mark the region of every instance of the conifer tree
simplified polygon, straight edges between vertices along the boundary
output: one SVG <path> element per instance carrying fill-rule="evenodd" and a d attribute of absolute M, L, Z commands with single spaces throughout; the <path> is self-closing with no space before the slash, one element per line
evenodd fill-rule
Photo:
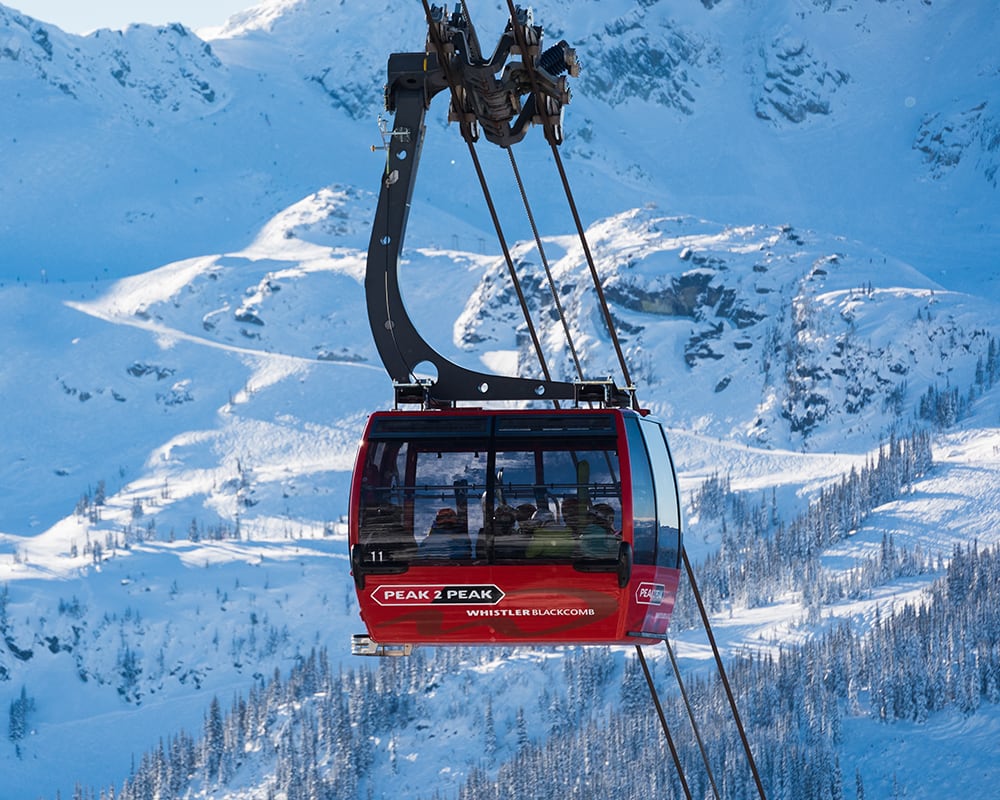
<path fill-rule="evenodd" d="M 207 767 L 207 775 L 210 780 L 217 780 L 219 776 L 220 765 L 222 760 L 225 743 L 224 738 L 224 729 L 220 706 L 217 696 L 213 696 L 205 722 L 203 747 L 205 763 Z"/>
<path fill-rule="evenodd" d="M 17 743 L 27 735 L 29 728 L 28 715 L 35 710 L 35 699 L 27 695 L 26 687 L 22 686 L 19 696 L 12 701 L 9 708 L 9 716 L 8 737 L 12 742 Z"/>

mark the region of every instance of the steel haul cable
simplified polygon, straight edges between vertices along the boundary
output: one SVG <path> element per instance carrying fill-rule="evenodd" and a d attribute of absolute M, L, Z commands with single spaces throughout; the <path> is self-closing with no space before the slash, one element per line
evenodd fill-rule
<path fill-rule="evenodd" d="M 613 344 L 626 387 L 632 387 L 632 381 L 614 322 L 558 148 L 562 136 L 554 128 L 550 117 L 545 117 L 545 95 L 540 91 L 523 28 L 518 23 L 517 10 L 512 0 L 507 0 L 512 27 L 528 73 L 536 106 L 542 116 L 545 131 L 597 296 L 599 306 Z M 520 282 L 475 147 L 474 120 L 462 120 L 461 88 L 453 75 L 448 61 L 445 43 L 441 40 L 427 0 L 422 0 L 429 29 L 429 35 L 451 90 L 453 107 L 468 147 L 530 336 L 546 380 L 551 378 Z M 738 710 L 736 703 L 686 551 L 681 547 L 681 554 L 727 696 L 761 800 L 766 800 L 762 782 Z M 513 153 L 508 146 L 511 164 L 566 335 L 579 376 L 583 378 L 582 368 L 554 284 Z M 691 794 L 659 700 L 657 692 L 640 646 L 636 645 L 637 656 L 641 665 L 685 794 L 690 800 Z M 668 641 L 664 639 L 689 717 L 704 758 L 715 796 L 719 795 L 681 676 Z M 461 2 L 461 15 L 469 23 L 468 7 Z M 635 411 L 640 409 L 637 397 L 633 391 L 632 400 Z M 478 50 L 478 42 L 473 41 L 473 49 Z"/>
<path fill-rule="evenodd" d="M 556 138 L 546 124 L 546 138 L 550 145 L 552 153 L 587 262 L 601 309 L 627 386 L 632 385 L 627 365 L 594 261 L 561 158 Z M 729 681 L 711 629 L 710 621 L 704 607 L 686 551 L 682 547 L 682 555 L 692 589 L 698 603 L 706 633 L 711 643 L 717 666 L 747 758 L 761 800 L 767 800 L 756 763 L 746 735 Z M 528 67 L 534 95 L 540 99 L 541 95 L 528 54 L 527 44 L 522 30 L 517 24 L 517 13 L 513 0 L 507 0 L 508 8 L 522 54 Z M 654 687 L 646 672 L 650 690 L 654 695 L 654 700 L 659 707 Z M 695 722 L 686 698 L 686 694 L 681 687 L 693 726 Z M 639 409 L 637 395 L 633 392 L 633 405 Z M 636 648 L 642 658 L 641 650 L 637 644 Z M 678 681 L 681 674 L 676 670 Z"/>
<path fill-rule="evenodd" d="M 581 380 L 585 377 L 579 357 L 570 332 L 562 304 L 559 298 L 542 242 L 535 221 L 520 172 L 515 159 L 512 148 L 506 148 L 511 166 L 534 237 L 536 245 L 547 279 L 551 295 L 561 322 L 578 376 Z"/>

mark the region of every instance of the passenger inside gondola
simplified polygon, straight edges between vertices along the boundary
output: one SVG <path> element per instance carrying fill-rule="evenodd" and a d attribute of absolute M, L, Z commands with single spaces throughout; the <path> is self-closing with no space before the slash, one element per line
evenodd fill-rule
<path fill-rule="evenodd" d="M 573 558 L 575 549 L 575 542 L 572 530 L 566 525 L 558 524 L 552 512 L 546 508 L 541 508 L 535 512 L 530 522 L 530 539 L 527 545 L 525 555 L 529 559 L 554 559 L 561 560 Z"/>
<path fill-rule="evenodd" d="M 492 531 L 493 537 L 493 559 L 515 559 L 523 557 L 524 547 L 520 531 L 517 525 L 517 515 L 515 509 L 508 505 L 502 503 L 494 510 Z"/>
<path fill-rule="evenodd" d="M 470 559 L 472 555 L 472 549 L 470 537 L 460 524 L 457 512 L 453 508 L 445 507 L 438 511 L 427 535 L 419 544 L 419 557 L 429 559 L 440 559 L 453 560 Z"/>
<path fill-rule="evenodd" d="M 524 503 L 517 506 L 515 509 L 516 522 L 520 526 L 526 521 L 531 519 L 537 510 L 533 504 L 529 503 Z"/>
<path fill-rule="evenodd" d="M 621 540 L 621 531 L 615 527 L 615 510 L 609 503 L 598 503 L 593 506 L 593 512 L 597 519 L 599 525 L 603 527 L 607 533 Z"/>
<path fill-rule="evenodd" d="M 514 508 L 506 504 L 499 504 L 493 514 L 493 533 L 492 560 L 500 562 L 516 561 L 525 558 L 528 545 L 531 540 L 534 525 L 538 524 L 541 520 L 532 520 L 537 510 L 533 504 L 523 503 Z M 482 552 L 479 557 L 485 557 Z"/>
<path fill-rule="evenodd" d="M 598 504 L 602 507 L 603 517 L 594 509 L 588 508 L 585 502 L 573 496 L 563 501 L 563 516 L 577 541 L 577 554 L 580 558 L 606 560 L 618 558 L 619 539 L 615 537 L 607 518 L 609 511 L 613 520 L 614 510 L 607 504 Z"/>

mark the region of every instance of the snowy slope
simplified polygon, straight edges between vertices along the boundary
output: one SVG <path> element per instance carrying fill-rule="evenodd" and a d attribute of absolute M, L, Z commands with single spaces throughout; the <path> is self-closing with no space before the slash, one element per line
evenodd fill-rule
<path fill-rule="evenodd" d="M 345 491 L 364 415 L 392 398 L 367 330 L 361 282 L 380 157 L 370 152 L 385 52 L 421 46 L 381 23 L 383 8 L 268 2 L 236 17 L 207 47 L 188 30 L 142 26 L 74 38 L 2 7 L 1 89 L 17 113 L 0 118 L 4 160 L 17 180 L 5 183 L 0 330 L 9 356 L 0 369 L 6 432 L 0 446 L 0 708 L 10 707 L 23 689 L 34 701 L 28 736 L 0 743 L 0 768 L 11 796 L 71 796 L 74 785 L 121 783 L 136 757 L 181 728 L 198 733 L 213 694 L 224 703 L 321 646 L 348 667 L 347 636 L 359 628 L 346 559 Z M 579 47 L 586 66 L 571 107 L 566 162 L 644 401 L 668 421 L 686 503 L 704 479 L 721 472 L 751 498 L 774 492 L 784 515 L 800 513 L 818 490 L 860 464 L 891 428 L 915 425 L 921 397 L 932 386 L 969 392 L 996 328 L 997 293 L 989 243 L 996 234 L 995 64 L 988 46 L 995 19 L 988 8 L 899 2 L 877 4 L 701 5 L 548 3 L 537 16 Z M 418 327 L 441 351 L 474 368 L 535 370 L 516 340 L 510 294 L 458 142 L 437 117 L 432 126 L 407 243 L 403 287 Z M 371 790 L 416 798 L 455 792 L 481 760 L 483 698 L 493 697 L 500 761 L 517 753 L 517 709 L 523 707 L 530 739 L 544 742 L 552 722 L 535 699 L 537 686 L 574 687 L 561 666 L 568 652 L 429 656 L 420 716 L 375 743 Z M 1000 398 L 994 385 L 935 446 L 936 469 L 825 556 L 829 570 L 849 571 L 888 534 L 947 559 L 955 542 L 996 543 Z M 987 794 L 995 783 L 997 713 L 988 706 L 967 720 L 947 714 L 904 731 L 853 718 L 841 753 L 848 782 L 857 763 L 870 796 L 891 796 L 894 779 L 910 797 L 934 797 L 954 759 L 966 757 L 963 790 Z M 544 242 L 589 370 L 615 373 L 577 251 L 548 178 L 532 170 L 530 188 L 542 220 L 556 225 Z M 790 595 L 758 609 L 733 608 L 714 622 L 726 649 L 773 648 L 811 636 L 801 597 Z M 827 618 L 867 622 L 925 589 L 934 575 L 888 584 L 864 599 L 828 607 Z M 228 795 L 207 786 L 199 796 L 264 797 L 274 762 L 256 752 Z M 690 515 L 687 546 L 696 562 L 720 546 L 718 522 Z M 677 650 L 686 668 L 704 666 L 707 650 L 697 635 L 678 631 Z M 548 325 L 544 336 L 551 362 L 566 370 L 561 329 Z M 619 650 L 601 703 L 613 704 L 629 654 Z M 519 230 L 523 274 L 538 276 L 538 255 Z M 541 169 L 545 149 L 526 141 L 521 165 Z M 500 6 L 475 12 L 482 29 L 503 20 Z M 397 27 L 420 29 L 420 9 L 405 8 Z M 962 735 L 962 752 L 939 746 L 950 735 Z M 531 297 L 543 320 L 549 300 L 540 292 Z M 896 61 L 873 60 L 891 41 Z M 518 216 L 510 193 L 503 214 Z"/>
<path fill-rule="evenodd" d="M 727 226 L 638 208 L 599 222 L 587 232 L 607 298 L 613 303 L 632 377 L 642 387 L 641 398 L 663 417 L 688 430 L 775 446 L 865 448 L 895 424 L 896 414 L 913 415 L 918 395 L 934 384 L 967 387 L 973 380 L 977 360 L 987 356 L 990 303 L 944 290 L 909 266 L 855 242 L 783 226 Z M 567 237 L 544 245 L 585 375 L 620 374 L 600 318 L 594 309 L 594 289 L 583 276 L 585 260 L 578 242 Z M 516 350 L 511 321 L 518 312 L 510 286 L 490 273 L 468 305 L 459 331 L 463 341 L 500 352 Z M 538 315 L 544 340 L 552 343 L 548 359 L 556 374 L 574 378 L 575 370 L 536 254 L 519 252 L 522 276 Z M 533 353 L 517 353 L 522 373 L 531 373 Z"/>
<path fill-rule="evenodd" d="M 564 36 L 579 49 L 584 65 L 568 114 L 566 158 L 572 160 L 586 222 L 649 202 L 701 218 L 740 224 L 783 224 L 846 236 L 901 257 L 949 289 L 983 285 L 996 298 L 998 119 L 997 17 L 990 3 L 867 3 L 674 4 L 617 2 L 545 3 L 535 9 L 551 40 Z M 369 173 L 362 153 L 378 139 L 373 119 L 380 110 L 386 53 L 423 47 L 420 4 L 338 4 L 291 0 L 265 3 L 235 17 L 207 43 L 182 27 L 133 26 L 125 31 L 72 36 L 4 7 L 0 13 L 0 72 L 7 113 L 0 123 L 0 156 L 9 175 L 0 195 L 6 253 L 2 275 L 34 280 L 43 268 L 54 278 L 131 275 L 173 260 L 244 247 L 270 215 L 333 182 L 367 188 Z M 417 203 L 460 218 L 476 238 L 493 236 L 468 168 L 455 171 L 442 145 L 457 136 L 443 127 L 443 102 L 432 118 L 425 170 L 458 183 L 449 191 L 418 182 Z M 473 9 L 484 43 L 499 35 L 503 5 Z M 536 202 L 542 223 L 566 220 L 559 202 Z M 540 166 L 544 148 L 525 146 L 522 169 L 529 175 Z M 66 236 L 43 236 L 49 219 L 59 219 Z M 517 206 L 512 186 L 501 193 L 505 205 Z"/>
<path fill-rule="evenodd" d="M 26 357 L 7 363 L 2 391 L 16 422 L 5 444 L 4 554 L 0 560 L 7 592 L 3 692 L 11 703 L 23 686 L 37 701 L 32 734 L 4 755 L 23 787 L 38 787 L 52 753 L 74 752 L 56 788 L 121 780 L 132 754 L 180 727 L 197 731 L 212 693 L 224 698 L 321 645 L 345 660 L 347 636 L 358 627 L 343 538 L 347 480 L 364 413 L 389 401 L 360 308 L 367 197 L 334 187 L 296 203 L 265 226 L 247 251 L 190 259 L 99 287 L 54 284 L 4 288 L 9 338 Z M 811 343 L 832 340 L 853 320 L 867 352 L 847 379 L 880 374 L 884 359 L 869 353 L 899 342 L 913 374 L 931 379 L 940 370 L 971 383 L 979 336 L 950 351 L 937 346 L 913 310 L 931 307 L 938 322 L 954 315 L 953 336 L 990 327 L 992 306 L 939 290 L 900 263 L 889 274 L 891 285 L 860 287 L 850 261 L 868 262 L 861 247 L 838 242 L 838 260 L 824 260 L 831 243 L 778 228 L 733 230 L 691 220 L 665 219 L 646 209 L 596 225 L 591 237 L 600 263 L 620 265 L 608 275 L 616 317 L 627 321 L 631 348 L 655 352 L 656 379 L 643 384 L 643 397 L 670 417 L 677 385 L 701 381 L 712 387 L 735 369 L 744 388 L 761 375 L 729 341 L 749 341 L 750 334 L 716 313 L 719 300 L 677 320 L 635 302 L 644 292 L 666 303 L 678 293 L 649 291 L 694 274 L 733 288 L 733 310 L 755 280 L 768 279 L 775 287 L 755 309 L 779 316 L 799 285 L 821 284 L 817 304 L 851 312 L 818 313 L 800 331 Z M 671 434 L 685 497 L 720 469 L 751 496 L 775 489 L 784 513 L 794 514 L 815 491 L 857 466 L 895 417 L 880 401 L 855 415 L 859 431 L 845 436 L 843 409 L 803 438 L 783 419 L 782 439 L 795 449 L 764 449 L 741 431 L 759 410 L 752 394 L 703 390 L 697 409 L 705 430 L 678 421 Z M 978 399 L 962 433 L 940 442 L 936 473 L 878 515 L 830 557 L 833 569 L 847 569 L 877 546 L 884 532 L 905 532 L 929 551 L 947 557 L 954 541 L 994 542 L 997 533 L 996 389 Z M 499 336 L 510 298 L 493 288 L 502 266 L 494 256 L 412 248 L 405 269 L 421 329 L 457 360 L 495 362 L 496 341 L 470 351 L 466 335 L 470 323 Z M 424 797 L 427 785 L 457 788 L 469 773 L 454 756 L 454 738 L 427 743 L 420 725 L 471 732 L 482 709 L 469 705 L 459 717 L 445 677 L 438 707 L 453 723 L 432 719 L 398 731 L 393 746 L 414 756 L 393 780 L 408 796 Z M 715 623 L 728 647 L 792 641 L 803 635 L 801 601 L 792 595 L 767 608 L 729 614 Z M 930 575 L 828 613 L 863 620 L 889 600 L 918 596 Z M 685 347 L 695 316 L 725 329 L 711 344 L 726 356 L 689 361 Z M 491 683 L 526 685 L 545 661 L 526 656 L 480 672 Z M 717 527 L 693 518 L 687 544 L 695 560 L 718 546 Z M 570 306 L 574 328 L 600 339 L 581 287 Z M 685 664 L 696 665 L 707 655 L 696 634 L 678 634 L 678 651 Z M 71 746 L 79 729 L 102 730 L 108 757 Z M 469 300 L 450 323 L 438 311 L 456 291 Z M 526 701 L 533 738 L 545 737 L 545 714 Z M 907 420 L 922 385 L 915 382 L 902 402 Z M 513 707 L 496 717 L 498 730 L 514 730 Z M 767 273 L 753 271 L 763 251 L 772 254 Z M 438 774 L 443 761 L 456 762 L 447 775 Z M 52 434 L 39 436 L 40 418 Z"/>

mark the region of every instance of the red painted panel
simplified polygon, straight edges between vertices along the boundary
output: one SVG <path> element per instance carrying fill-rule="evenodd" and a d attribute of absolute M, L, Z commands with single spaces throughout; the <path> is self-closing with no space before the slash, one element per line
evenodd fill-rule
<path fill-rule="evenodd" d="M 400 534 L 385 541 L 404 547 L 405 555 L 397 561 L 379 559 L 357 579 L 361 616 L 370 638 L 377 643 L 418 645 L 497 644 L 555 645 L 562 644 L 630 644 L 666 635 L 677 592 L 680 570 L 633 563 L 629 584 L 621 589 L 616 572 L 585 572 L 574 569 L 567 559 L 561 563 L 532 563 L 530 558 L 487 565 L 479 538 L 475 538 L 475 561 L 467 557 L 453 563 L 423 563 L 415 557 L 417 544 L 413 539 L 413 505 L 423 487 L 413 490 L 404 489 L 395 507 L 403 510 L 402 528 L 410 540 L 407 546 Z M 351 548 L 359 545 L 359 510 L 370 431 L 375 417 L 391 419 L 405 425 L 408 419 L 449 420 L 494 416 L 529 417 L 532 411 L 487 412 L 472 409 L 458 412 L 383 412 L 370 418 L 354 470 L 349 524 Z M 609 412 L 615 416 L 616 453 L 621 456 L 620 539 L 631 547 L 634 538 L 632 484 L 633 480 L 624 425 L 619 412 Z M 413 476 L 399 471 L 403 487 L 413 482 Z M 372 559 L 370 549 L 357 549 L 357 557 Z M 475 523 L 467 519 L 465 525 L 475 535 Z M 560 412 L 570 416 L 584 411 Z M 420 435 L 414 434 L 413 442 L 420 443 Z"/>
<path fill-rule="evenodd" d="M 373 641 L 388 644 L 565 644 L 636 643 L 628 632 L 665 633 L 676 594 L 678 571 L 647 568 L 657 588 L 647 592 L 646 585 L 655 586 L 653 581 L 634 581 L 621 590 L 613 573 L 582 573 L 563 565 L 525 566 L 413 567 L 401 575 L 367 575 L 365 588 L 359 593 L 362 618 Z"/>

